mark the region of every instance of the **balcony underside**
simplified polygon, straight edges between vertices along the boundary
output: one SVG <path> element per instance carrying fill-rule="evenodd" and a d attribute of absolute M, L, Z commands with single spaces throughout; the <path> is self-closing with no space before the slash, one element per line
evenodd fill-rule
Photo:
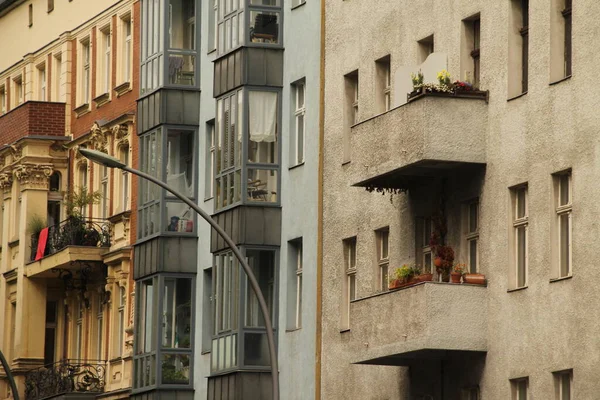
<path fill-rule="evenodd" d="M 61 269 L 68 270 L 72 272 L 80 270 L 82 265 L 100 263 L 103 261 L 103 256 L 109 249 L 105 247 L 69 246 L 62 250 L 39 260 L 29 263 L 26 267 L 26 275 L 30 278 L 57 278 L 57 273 L 52 270 Z"/>
<path fill-rule="evenodd" d="M 421 349 L 419 350 L 411 351 L 394 354 L 372 359 L 356 361 L 354 364 L 374 365 L 393 366 L 411 366 L 419 363 L 425 360 L 447 360 L 464 358 L 466 356 L 481 354 L 480 355 L 486 354 L 486 350 L 474 351 L 439 349 Z M 397 351 L 403 351 L 405 350 L 399 349 Z M 389 349 L 388 350 L 393 352 L 393 350 Z"/>

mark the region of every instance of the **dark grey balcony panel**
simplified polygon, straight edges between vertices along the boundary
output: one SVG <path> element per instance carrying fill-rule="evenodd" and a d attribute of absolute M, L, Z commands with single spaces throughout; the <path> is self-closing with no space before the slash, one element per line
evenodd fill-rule
<path fill-rule="evenodd" d="M 239 206 L 220 213 L 213 216 L 221 227 L 230 235 L 236 244 L 251 245 L 280 246 L 281 226 L 281 209 L 277 207 L 269 207 Z M 222 239 L 212 229 L 211 236 L 211 252 L 215 253 L 228 247 Z"/>
<path fill-rule="evenodd" d="M 179 272 L 196 273 L 197 265 L 197 238 L 189 237 L 168 237 L 163 236 L 154 238 L 135 245 L 134 272 L 134 279 L 138 279 L 159 272 Z"/>
<path fill-rule="evenodd" d="M 156 390 L 144 392 L 132 394 L 130 396 L 131 399 L 140 400 L 193 400 L 194 396 L 194 392 L 190 390 Z"/>
<path fill-rule="evenodd" d="M 208 377 L 208 400 L 268 400 L 272 399 L 272 385 L 271 374 L 268 372 L 251 372 L 246 371 L 242 372 L 235 372 L 230 374 Z"/>
<path fill-rule="evenodd" d="M 166 89 L 162 89 L 152 93 L 145 97 L 138 100 L 138 131 L 138 135 L 146 132 L 160 124 L 183 125 L 199 126 L 200 92 L 196 90 Z"/>

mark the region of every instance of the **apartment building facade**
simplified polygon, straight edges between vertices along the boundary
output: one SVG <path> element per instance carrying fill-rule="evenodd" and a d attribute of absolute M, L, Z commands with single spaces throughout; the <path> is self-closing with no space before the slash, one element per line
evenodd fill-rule
<path fill-rule="evenodd" d="M 135 25 L 139 16 L 139 3 L 132 1 L 101 1 L 92 2 L 65 1 L 5 1 L 1 3 L 0 30 L 5 38 L 18 33 L 21 41 L 3 41 L 2 71 L 0 75 L 0 139 L 2 143 L 2 238 L 0 298 L 2 313 L 0 344 L 16 378 L 21 398 L 32 399 L 71 396 L 110 398 L 128 397 L 132 384 L 134 278 L 131 273 L 132 239 L 135 235 L 136 186 L 133 177 L 89 163 L 77 154 L 78 147 L 94 148 L 116 156 L 131 166 L 136 160 L 135 107 L 138 79 Z M 0 397 L 14 397 L 3 373 L 0 383 Z"/>
<path fill-rule="evenodd" d="M 598 45 L 588 33 L 597 30 L 598 3 L 591 1 L 505 0 L 507 1 L 457 1 L 379 2 L 352 1 L 326 2 L 324 175 L 322 399 L 392 398 L 397 399 L 553 399 L 594 398 L 599 389 L 595 374 L 599 366 L 594 343 L 599 298 L 593 280 L 593 251 L 585 238 L 597 229 L 594 218 L 598 211 L 594 183 L 598 178 L 597 155 L 598 97 L 588 89 L 598 70 L 590 55 L 598 53 Z M 434 261 L 442 244 L 467 271 L 485 274 L 487 285 L 441 283 Z M 433 281 L 389 291 L 387 282 L 404 263 L 434 273 Z M 436 74 L 443 71 L 483 92 L 467 91 L 451 85 L 440 86 Z"/>

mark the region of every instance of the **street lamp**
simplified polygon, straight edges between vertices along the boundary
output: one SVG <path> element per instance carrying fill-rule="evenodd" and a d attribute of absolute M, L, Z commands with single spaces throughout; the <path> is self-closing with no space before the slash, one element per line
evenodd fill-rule
<path fill-rule="evenodd" d="M 19 400 L 19 395 L 13 375 L 10 366 L 7 361 L 2 352 L 1 350 L 0 353 L 0 362 L 6 374 L 10 384 L 13 397 L 14 400 Z"/>
<path fill-rule="evenodd" d="M 131 168 L 116 158 L 102 152 L 83 148 L 79 148 L 79 152 L 89 160 L 107 167 L 120 169 L 138 176 L 151 182 L 163 188 L 188 205 L 195 211 L 214 228 L 218 235 L 226 242 L 241 265 L 257 297 L 262 313 L 264 317 L 271 364 L 273 400 L 279 400 L 279 391 L 278 368 L 273 328 L 271 318 L 263 293 L 253 272 L 242 254 L 240 250 L 229 236 L 217 223 L 214 219 L 186 196 L 180 193 L 163 182 L 150 175 L 136 169 Z"/>

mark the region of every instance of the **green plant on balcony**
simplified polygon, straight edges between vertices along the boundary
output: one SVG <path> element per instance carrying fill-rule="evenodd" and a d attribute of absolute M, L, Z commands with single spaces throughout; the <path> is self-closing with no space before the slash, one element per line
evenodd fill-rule
<path fill-rule="evenodd" d="M 420 274 L 419 268 L 414 266 L 410 266 L 407 264 L 405 264 L 395 270 L 393 274 L 393 277 L 389 279 L 389 288 L 393 289 L 409 285 L 410 284 L 416 283 L 415 277 Z"/>
<path fill-rule="evenodd" d="M 448 71 L 444 69 L 437 74 L 437 83 L 425 83 L 424 80 L 423 75 L 419 70 L 419 74 L 411 74 L 411 78 L 413 86 L 413 91 L 409 95 L 409 99 L 425 93 L 470 94 L 478 94 L 482 93 L 469 82 L 457 80 L 452 82 L 451 76 Z"/>
<path fill-rule="evenodd" d="M 67 215 L 67 219 L 60 229 L 57 246 L 59 248 L 65 247 L 69 245 L 96 246 L 102 238 L 98 230 L 86 223 L 83 213 L 86 208 L 99 203 L 102 197 L 101 191 L 89 192 L 84 186 L 76 190 L 68 193 L 65 204 Z"/>
<path fill-rule="evenodd" d="M 33 214 L 29 219 L 27 225 L 27 230 L 30 234 L 32 239 L 31 240 L 31 256 L 33 260 L 37 252 L 38 243 L 40 234 L 43 229 L 47 226 L 46 222 L 43 218 L 36 214 Z"/>

